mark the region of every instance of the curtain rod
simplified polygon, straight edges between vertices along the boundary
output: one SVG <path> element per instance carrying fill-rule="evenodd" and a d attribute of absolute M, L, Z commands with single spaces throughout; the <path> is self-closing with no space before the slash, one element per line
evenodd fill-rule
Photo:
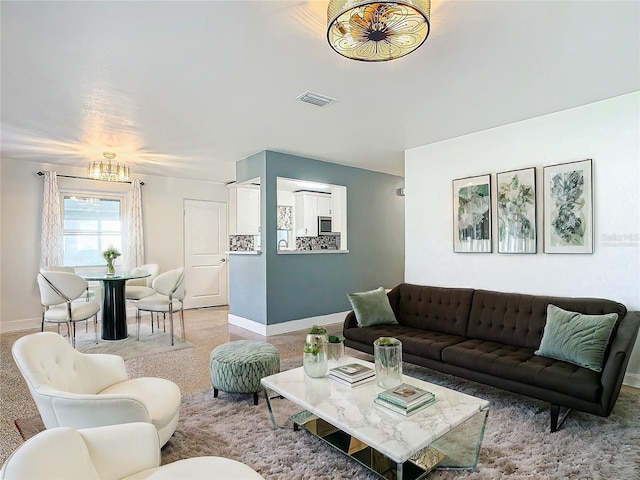
<path fill-rule="evenodd" d="M 70 178 L 75 179 L 91 180 L 98 181 L 108 181 L 106 180 L 96 179 L 94 178 L 69 175 L 61 174 L 57 174 L 58 177 Z M 116 182 L 111 182 L 114 183 L 128 183 L 130 184 L 134 182 L 130 181 L 118 181 Z M 37 173 L 38 176 L 44 176 L 45 172 L 39 171 Z M 145 185 L 144 181 L 140 181 L 140 186 Z"/>

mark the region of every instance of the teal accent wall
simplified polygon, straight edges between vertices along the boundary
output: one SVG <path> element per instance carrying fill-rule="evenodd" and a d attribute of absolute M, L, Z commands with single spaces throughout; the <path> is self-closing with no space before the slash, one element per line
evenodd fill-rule
<path fill-rule="evenodd" d="M 404 197 L 397 196 L 396 189 L 404 187 L 404 179 L 400 177 L 267 150 L 237 163 L 237 179 L 239 183 L 261 175 L 261 233 L 262 255 L 254 256 L 230 255 L 230 313 L 267 325 L 350 310 L 347 293 L 372 289 L 381 286 L 390 288 L 402 282 L 404 277 Z M 278 255 L 276 245 L 277 176 L 347 186 L 347 200 L 348 253 L 322 254 Z"/>

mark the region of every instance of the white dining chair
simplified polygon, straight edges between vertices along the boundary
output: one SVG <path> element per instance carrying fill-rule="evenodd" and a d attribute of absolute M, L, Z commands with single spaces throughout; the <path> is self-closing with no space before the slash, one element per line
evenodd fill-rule
<path fill-rule="evenodd" d="M 38 275 L 37 279 L 41 297 L 42 313 L 41 331 L 44 331 L 44 321 L 55 323 L 59 326 L 62 322 L 67 325 L 67 329 L 71 344 L 75 349 L 75 322 L 84 321 L 94 317 L 94 330 L 96 343 L 98 343 L 97 322 L 97 315 L 100 310 L 100 305 L 90 301 L 74 301 L 84 296 L 88 286 L 87 281 L 75 274 L 65 271 L 42 271 Z"/>
<path fill-rule="evenodd" d="M 156 292 L 152 286 L 155 279 L 159 273 L 160 268 L 158 264 L 145 264 L 133 269 L 130 273 L 137 274 L 149 273 L 149 276 L 141 279 L 128 280 L 125 290 L 125 296 L 126 300 L 135 302 L 144 298 L 155 294 Z"/>
<path fill-rule="evenodd" d="M 156 293 L 151 296 L 143 298 L 136 302 L 137 339 L 139 340 L 140 336 L 140 332 L 141 312 L 145 311 L 158 313 L 169 314 L 170 322 L 170 327 L 171 345 L 174 346 L 174 327 L 173 314 L 178 312 L 180 316 L 182 339 L 184 342 L 185 338 L 183 303 L 185 297 L 184 278 L 184 266 L 176 269 L 170 270 L 159 275 L 154 280 L 152 286 Z"/>
<path fill-rule="evenodd" d="M 149 276 L 144 278 L 128 280 L 125 289 L 125 299 L 135 305 L 139 300 L 156 294 L 156 291 L 152 288 L 153 281 L 157 276 L 159 274 L 160 268 L 158 264 L 144 264 L 131 270 L 131 274 L 149 274 Z M 151 313 L 151 322 L 152 334 L 154 330 L 153 313 Z M 159 315 L 157 319 L 158 329 L 159 327 Z"/>

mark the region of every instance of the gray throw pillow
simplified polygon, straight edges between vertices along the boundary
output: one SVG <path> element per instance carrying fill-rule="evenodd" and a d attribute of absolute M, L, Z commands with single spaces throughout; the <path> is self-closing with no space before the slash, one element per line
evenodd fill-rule
<path fill-rule="evenodd" d="M 564 361 L 601 373 L 605 353 L 610 337 L 618 318 L 616 313 L 600 315 L 588 315 L 564 310 L 549 303 L 547 310 L 547 317 L 542 340 L 539 348 L 534 354 Z"/>
<path fill-rule="evenodd" d="M 354 311 L 357 321 L 359 327 L 366 327 L 375 325 L 390 324 L 398 324 L 383 286 L 377 289 L 365 292 L 353 293 L 347 295 Z"/>

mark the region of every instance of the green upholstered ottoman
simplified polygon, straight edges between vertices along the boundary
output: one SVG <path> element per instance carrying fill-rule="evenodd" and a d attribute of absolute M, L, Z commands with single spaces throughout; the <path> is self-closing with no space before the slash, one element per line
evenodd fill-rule
<path fill-rule="evenodd" d="M 278 350 L 272 345 L 264 342 L 247 340 L 239 340 L 220 345 L 213 350 L 210 355 L 210 376 L 212 385 L 214 389 L 214 397 L 218 396 L 218 390 L 233 393 L 253 393 L 254 405 L 258 404 L 258 392 L 263 390 L 260 381 L 264 377 L 280 372 L 280 359 Z"/>

